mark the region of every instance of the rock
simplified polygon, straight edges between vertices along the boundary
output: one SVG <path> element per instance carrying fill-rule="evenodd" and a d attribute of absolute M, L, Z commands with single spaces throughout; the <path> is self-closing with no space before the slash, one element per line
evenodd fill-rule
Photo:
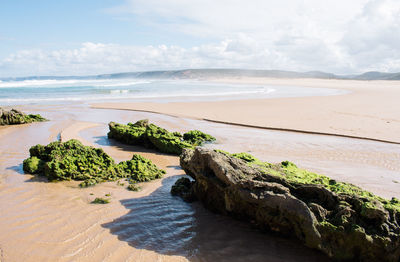
<path fill-rule="evenodd" d="M 0 108 L 0 125 L 8 125 L 23 124 L 27 123 L 38 122 L 47 121 L 47 119 L 46 119 L 41 116 L 37 114 L 38 115 L 31 114 L 27 115 L 15 109 L 10 109 L 12 110 L 8 111 L 2 108 Z"/>
<path fill-rule="evenodd" d="M 314 214 L 318 220 L 319 221 L 324 221 L 326 218 L 328 214 L 328 211 L 326 209 L 319 205 L 315 203 L 309 203 L 308 205 L 310 209 Z"/>
<path fill-rule="evenodd" d="M 192 190 L 192 184 L 195 182 L 189 181 L 191 180 L 185 177 L 181 177 L 183 178 L 178 179 L 171 189 L 171 194 L 175 196 L 179 196 L 185 200 L 187 202 L 192 202 L 197 199 L 195 197 L 195 196 Z"/>
<path fill-rule="evenodd" d="M 214 137 L 208 134 L 206 134 L 198 130 L 192 130 L 183 134 L 183 140 L 193 145 L 194 146 L 202 145 L 205 142 L 211 142 L 216 140 Z"/>
<path fill-rule="evenodd" d="M 109 130 L 108 137 L 129 145 L 138 145 L 156 149 L 161 152 L 178 155 L 181 153 L 183 148 L 193 148 L 206 142 L 210 142 L 215 141 L 215 138 L 198 130 L 192 130 L 182 135 L 180 132 L 170 132 L 165 129 L 150 123 L 147 119 L 143 120 L 140 120 L 135 123 L 129 123 L 125 125 L 112 122 L 109 123 Z"/>
<path fill-rule="evenodd" d="M 185 192 L 191 192 L 210 210 L 254 223 L 260 229 L 278 232 L 284 235 L 294 236 L 309 247 L 321 250 L 329 256 L 341 260 L 374 261 L 399 261 L 400 255 L 400 231 L 397 220 L 399 216 L 400 206 L 397 199 L 389 201 L 376 196 L 353 185 L 335 181 L 327 177 L 319 175 L 300 169 L 295 165 L 287 161 L 274 165 L 262 162 L 252 156 L 238 155 L 240 158 L 235 157 L 226 152 L 220 152 L 199 147 L 193 149 L 184 149 L 179 161 L 187 174 L 195 180 L 190 184 L 192 188 L 184 188 Z"/>
<path fill-rule="evenodd" d="M 34 174 L 43 175 L 47 177 L 49 181 L 73 180 L 84 181 L 79 185 L 82 187 L 92 186 L 100 182 L 109 181 L 114 181 L 123 178 L 127 179 L 131 183 L 150 181 L 162 177 L 165 171 L 160 169 L 149 160 L 139 155 L 134 154 L 131 160 L 119 162 L 117 165 L 112 158 L 101 149 L 85 146 L 77 140 L 72 139 L 66 142 L 53 142 L 45 146 L 41 145 L 37 145 L 30 148 L 30 157 L 23 162 L 23 168 L 24 172 Z"/>

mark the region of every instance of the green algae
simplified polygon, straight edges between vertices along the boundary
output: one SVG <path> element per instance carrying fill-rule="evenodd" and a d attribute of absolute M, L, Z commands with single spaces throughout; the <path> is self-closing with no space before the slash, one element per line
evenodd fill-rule
<path fill-rule="evenodd" d="M 400 213 L 400 201 L 395 198 L 388 200 L 381 197 L 377 196 L 370 192 L 362 189 L 359 187 L 349 183 L 339 182 L 326 176 L 314 173 L 298 167 L 293 163 L 289 161 L 283 161 L 277 164 L 273 164 L 266 162 L 260 160 L 248 153 L 236 153 L 232 154 L 222 150 L 214 150 L 229 156 L 230 156 L 244 160 L 251 166 L 257 166 L 261 171 L 285 180 L 290 183 L 301 184 L 305 185 L 309 184 L 322 186 L 330 191 L 340 195 L 344 195 L 355 196 L 363 199 L 363 203 L 362 205 L 364 212 L 369 209 L 373 209 L 377 206 L 373 203 L 377 201 L 383 205 L 383 207 L 391 213 L 395 212 Z"/>
<path fill-rule="evenodd" d="M 292 163 L 288 165 L 283 164 L 284 162 L 281 163 L 281 168 L 279 168 L 279 164 L 275 166 L 276 170 L 283 171 L 282 176 L 283 177 L 290 182 L 294 182 L 302 184 L 313 184 L 320 185 L 333 192 L 337 194 L 343 194 L 352 196 L 356 196 L 364 199 L 364 208 L 375 208 L 374 201 L 382 203 L 384 208 L 391 212 L 395 211 L 400 212 L 400 202 L 393 197 L 391 201 L 378 196 L 368 191 L 364 190 L 359 187 L 349 183 L 339 182 L 330 178 L 326 176 L 317 174 L 297 167 L 297 166 Z"/>
<path fill-rule="evenodd" d="M 178 155 L 181 154 L 183 148 L 194 148 L 195 146 L 199 146 L 207 142 L 215 141 L 215 138 L 198 130 L 193 130 L 183 134 L 176 132 L 171 132 L 161 127 L 149 123 L 147 119 L 143 120 L 140 120 L 135 123 L 129 123 L 125 125 L 113 122 L 109 122 L 109 130 L 108 137 L 129 145 L 139 145 L 144 147 L 157 149 L 159 152 Z"/>
<path fill-rule="evenodd" d="M 9 111 L 3 110 L 5 109 L 0 108 L 0 125 L 13 125 L 30 123 L 34 122 L 38 122 L 49 121 L 41 116 L 42 115 L 36 114 L 25 114 L 17 110 L 13 109 Z"/>
<path fill-rule="evenodd" d="M 139 185 L 135 184 L 131 184 L 127 186 L 127 188 L 129 191 L 133 191 L 136 192 L 141 190 L 141 187 Z"/>
<path fill-rule="evenodd" d="M 216 140 L 214 137 L 208 134 L 202 132 L 198 130 L 192 130 L 183 134 L 183 140 L 193 145 L 194 146 L 199 146 L 206 142 L 211 142 Z"/>
<path fill-rule="evenodd" d="M 312 227 L 316 229 L 320 239 L 314 242 L 303 242 L 308 246 L 319 249 L 335 259 L 347 261 L 399 261 L 400 253 L 400 201 L 396 197 L 389 200 L 380 197 L 349 183 L 340 182 L 323 175 L 318 174 L 300 168 L 290 161 L 285 161 L 275 164 L 264 162 L 246 153 L 231 154 L 221 150 L 214 150 L 227 156 L 237 158 L 246 162 L 248 166 L 254 167 L 253 171 L 241 176 L 237 174 L 238 178 L 242 179 L 240 189 L 245 188 L 247 193 L 252 182 L 256 181 L 255 186 L 249 190 L 256 196 L 268 196 L 273 195 L 275 200 L 278 196 L 289 199 L 293 197 L 299 200 L 299 210 L 307 205 L 307 211 L 313 219 Z M 241 199 L 237 200 L 235 195 L 229 195 L 230 189 L 225 189 L 221 196 L 218 190 L 210 189 L 214 182 L 204 183 L 200 180 L 201 172 L 197 175 L 194 170 L 187 167 L 190 172 L 194 172 L 197 180 L 192 191 L 200 192 L 200 196 L 204 198 L 203 202 L 209 205 L 208 199 L 215 201 L 219 197 L 225 199 L 220 210 L 232 212 L 232 200 L 237 206 L 234 215 L 240 217 L 263 211 L 253 210 L 253 203 L 249 205 Z M 258 223 L 268 225 L 272 231 L 277 228 L 283 233 L 288 224 L 287 217 L 283 216 L 281 210 L 267 210 L 265 217 L 260 217 Z M 287 190 L 277 192 L 270 188 L 274 184 Z M 230 165 L 240 169 L 241 164 L 234 162 Z M 295 233 L 299 239 L 304 240 L 304 235 Z M 223 158 L 214 161 L 224 162 Z M 212 203 L 211 208 L 215 208 L 216 204 Z M 255 218 L 250 216 L 251 221 Z M 194 161 L 199 161 L 196 157 Z M 294 224 L 294 229 L 298 225 Z"/>
<path fill-rule="evenodd" d="M 133 155 L 132 159 L 116 164 L 112 158 L 105 153 L 102 149 L 85 146 L 77 140 L 72 139 L 66 142 L 53 142 L 45 146 L 39 144 L 30 148 L 30 157 L 23 162 L 23 169 L 25 173 L 37 174 L 47 177 L 49 181 L 73 180 L 82 181 L 80 185 L 82 187 L 92 186 L 98 183 L 109 181 L 115 181 L 122 178 L 125 178 L 132 182 L 143 182 L 148 181 L 162 177 L 165 171 L 160 169 L 149 160 L 139 155 Z"/>
<path fill-rule="evenodd" d="M 27 173 L 36 174 L 42 171 L 44 162 L 40 159 L 34 156 L 33 157 L 23 160 L 23 170 L 27 172 Z"/>
<path fill-rule="evenodd" d="M 130 181 L 141 182 L 145 182 L 160 178 L 165 174 L 165 171 L 158 168 L 151 160 L 147 159 L 140 155 L 134 154 L 131 160 L 121 162 L 117 165 L 118 169 L 123 171 L 123 172 Z"/>
<path fill-rule="evenodd" d="M 182 151 L 183 148 L 189 148 L 193 147 L 193 145 L 185 141 L 179 136 L 174 133 L 170 132 L 165 129 L 152 124 L 149 124 L 147 128 L 145 133 L 147 138 L 153 146 L 161 152 L 179 155 Z"/>
<path fill-rule="evenodd" d="M 97 198 L 90 203 L 94 204 L 106 204 L 110 203 L 110 199 L 97 197 Z"/>

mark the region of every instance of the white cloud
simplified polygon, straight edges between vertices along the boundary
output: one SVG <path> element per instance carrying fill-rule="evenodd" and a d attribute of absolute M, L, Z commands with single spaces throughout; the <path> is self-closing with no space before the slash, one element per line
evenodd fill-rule
<path fill-rule="evenodd" d="M 372 0 L 365 5 L 361 14 L 355 17 L 349 24 L 345 34 L 339 45 L 341 45 L 352 61 L 355 68 L 360 68 L 366 70 L 400 71 L 400 2 L 397 0 Z"/>
<path fill-rule="evenodd" d="M 18 75 L 36 75 L 41 74 L 60 75 L 69 74 L 80 75 L 115 72 L 169 69 L 198 68 L 219 68 L 223 67 L 230 68 L 234 67 L 239 68 L 260 68 L 267 67 L 277 59 L 276 55 L 256 46 L 255 52 L 248 52 L 248 48 L 255 48 L 251 40 L 246 39 L 244 40 L 238 39 L 236 40 L 227 40 L 214 44 L 198 46 L 186 49 L 178 46 L 125 46 L 113 44 L 91 43 L 83 43 L 81 47 L 76 49 L 68 49 L 52 51 L 38 50 L 23 50 L 9 56 L 0 63 L 1 72 L 6 75 L 14 71 L 18 71 Z"/>
<path fill-rule="evenodd" d="M 119 17 L 134 16 L 136 23 L 161 30 L 203 39 L 206 44 L 189 47 L 175 46 L 145 46 L 93 43 L 83 43 L 80 48 L 54 51 L 38 50 L 25 50 L 12 54 L 0 62 L 2 74 L 17 72 L 21 75 L 32 74 L 92 74 L 112 72 L 216 67 L 296 70 L 297 71 L 319 70 L 337 73 L 357 73 L 370 70 L 393 71 L 400 71 L 400 2 L 396 0 L 324 0 L 305 0 L 301 1 L 287 0 L 274 1 L 258 0 L 241 1 L 237 0 L 126 0 L 124 5 L 107 9 L 108 14 Z"/>

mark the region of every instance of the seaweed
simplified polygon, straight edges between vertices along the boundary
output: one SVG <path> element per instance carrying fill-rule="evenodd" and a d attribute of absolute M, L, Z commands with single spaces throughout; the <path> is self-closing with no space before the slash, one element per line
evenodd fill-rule
<path fill-rule="evenodd" d="M 195 146 L 199 146 L 206 142 L 212 142 L 216 140 L 214 137 L 208 134 L 202 132 L 198 130 L 192 130 L 183 134 L 183 140 Z"/>
<path fill-rule="evenodd" d="M 100 198 L 98 197 L 90 203 L 95 204 L 106 204 L 110 203 L 110 199 L 104 198 Z"/>
<path fill-rule="evenodd" d="M 66 142 L 53 142 L 45 146 L 39 144 L 30 148 L 30 157 L 24 160 L 23 165 L 23 169 L 25 173 L 42 175 L 48 178 L 49 181 L 73 180 L 82 181 L 79 186 L 84 187 L 92 186 L 98 183 L 109 181 L 115 181 L 122 178 L 126 178 L 132 182 L 143 182 L 161 178 L 165 172 L 159 168 L 149 160 L 139 155 L 134 154 L 131 160 L 123 161 L 117 164 L 114 161 L 110 156 L 105 153 L 102 149 L 85 146 L 77 140 L 72 139 Z"/>
<path fill-rule="evenodd" d="M 228 152 L 220 150 L 214 150 L 217 152 L 230 156 L 241 159 L 247 162 L 248 165 L 257 167 L 264 173 L 275 176 L 279 179 L 283 179 L 287 182 L 298 186 L 301 185 L 319 185 L 334 193 L 347 199 L 353 196 L 362 199 L 362 203 L 357 208 L 361 213 L 361 215 L 365 215 L 377 212 L 376 210 L 383 208 L 391 214 L 396 213 L 400 214 L 400 201 L 396 198 L 393 197 L 391 200 L 385 199 L 350 183 L 340 182 L 323 175 L 314 173 L 298 167 L 293 163 L 289 161 L 282 161 L 281 163 L 273 164 L 262 161 L 247 153 L 238 153 L 232 154 Z M 349 205 L 346 201 L 342 201 L 346 204 Z"/>
<path fill-rule="evenodd" d="M 127 189 L 131 191 L 135 191 L 136 192 L 141 190 L 141 187 L 136 184 L 131 184 L 127 186 Z"/>
<path fill-rule="evenodd" d="M 42 115 L 36 114 L 24 114 L 23 112 L 13 109 L 9 111 L 0 108 L 0 125 L 13 125 L 30 123 L 34 122 L 38 122 L 49 121 L 41 116 Z"/>
<path fill-rule="evenodd" d="M 109 129 L 108 138 L 114 139 L 123 143 L 131 145 L 138 145 L 155 149 L 163 153 L 179 155 L 184 148 L 193 148 L 197 146 L 200 146 L 207 142 L 212 142 L 216 140 L 213 136 L 204 133 L 198 130 L 193 130 L 183 134 L 176 132 L 170 132 L 163 128 L 149 123 L 148 119 L 140 120 L 135 123 L 129 123 L 125 125 L 113 122 L 109 122 Z"/>

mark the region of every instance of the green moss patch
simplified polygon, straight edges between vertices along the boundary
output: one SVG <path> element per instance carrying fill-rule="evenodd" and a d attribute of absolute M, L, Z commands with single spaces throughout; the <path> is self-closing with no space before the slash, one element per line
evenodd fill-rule
<path fill-rule="evenodd" d="M 389 200 L 380 197 L 349 183 L 340 182 L 326 176 L 305 170 L 288 161 L 275 164 L 264 162 L 246 153 L 232 154 L 218 150 L 213 151 L 203 148 L 197 148 L 193 150 L 185 150 L 180 158 L 181 166 L 195 181 L 191 188 L 189 183 L 176 182 L 174 193 L 185 192 L 192 192 L 211 210 L 249 221 L 260 228 L 279 232 L 283 235 L 294 235 L 306 245 L 321 250 L 329 256 L 341 261 L 399 261 L 400 253 L 400 202 L 396 197 Z"/>
<path fill-rule="evenodd" d="M 66 142 L 54 142 L 44 146 L 39 144 L 30 148 L 30 157 L 23 162 L 23 169 L 25 173 L 36 174 L 46 176 L 49 181 L 76 180 L 83 182 L 79 185 L 82 187 L 92 186 L 98 183 L 108 181 L 115 181 L 122 178 L 126 178 L 130 183 L 143 182 L 148 181 L 162 177 L 165 171 L 160 169 L 149 160 L 139 155 L 133 155 L 131 160 L 119 162 L 117 165 L 112 158 L 105 153 L 102 149 L 85 146 L 77 140 L 72 139 Z"/>
<path fill-rule="evenodd" d="M 381 203 L 384 208 L 391 213 L 396 212 L 400 214 L 400 201 L 395 198 L 388 200 L 381 197 L 377 196 L 370 192 L 362 189 L 359 187 L 349 183 L 339 182 L 326 176 L 314 173 L 298 167 L 293 163 L 289 161 L 284 161 L 277 164 L 273 164 L 266 162 L 264 162 L 247 153 L 239 153 L 231 154 L 228 152 L 220 150 L 215 150 L 215 151 L 244 160 L 251 166 L 256 166 L 263 172 L 276 177 L 279 179 L 283 179 L 289 183 L 297 186 L 310 184 L 315 185 L 319 185 L 338 195 L 347 196 L 354 196 L 362 199 L 361 209 L 364 214 L 366 210 L 376 207 L 376 202 Z M 347 205 L 351 205 L 347 203 Z"/>
<path fill-rule="evenodd" d="M 129 123 L 125 125 L 112 122 L 109 123 L 109 130 L 108 137 L 129 145 L 137 145 L 144 146 L 148 148 L 154 148 L 161 152 L 178 155 L 181 154 L 183 148 L 194 148 L 195 146 L 199 146 L 207 142 L 215 141 L 215 138 L 198 130 L 193 130 L 183 134 L 176 132 L 170 132 L 165 129 L 150 123 L 146 119 L 138 121 L 135 123 Z"/>
<path fill-rule="evenodd" d="M 141 190 L 141 187 L 139 185 L 135 184 L 131 184 L 127 186 L 127 189 L 131 191 L 135 191 L 136 192 Z"/>
<path fill-rule="evenodd" d="M 27 115 L 20 111 L 13 109 L 9 111 L 0 108 L 0 125 L 10 125 L 23 124 L 35 122 L 41 122 L 46 121 L 48 120 L 44 118 L 38 114 L 31 114 Z"/>
<path fill-rule="evenodd" d="M 96 199 L 91 202 L 93 204 L 106 204 L 110 203 L 110 199 L 105 198 L 101 198 L 97 197 L 99 198 L 94 198 Z"/>

